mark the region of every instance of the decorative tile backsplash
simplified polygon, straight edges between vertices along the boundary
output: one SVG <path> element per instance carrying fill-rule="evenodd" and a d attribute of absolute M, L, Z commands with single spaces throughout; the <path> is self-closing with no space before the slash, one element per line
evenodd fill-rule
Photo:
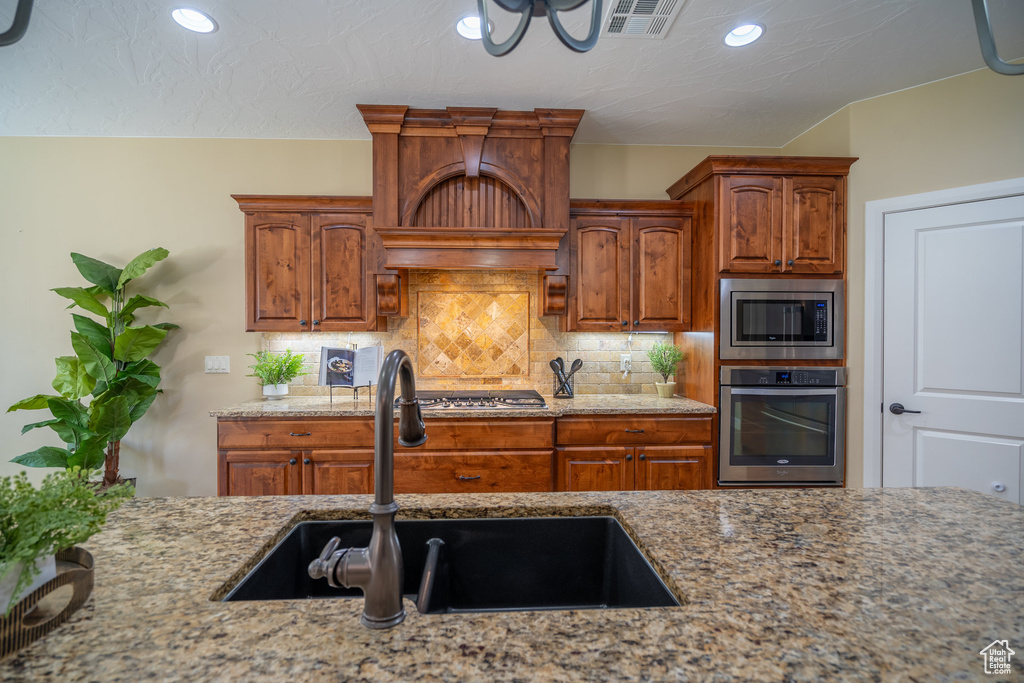
<path fill-rule="evenodd" d="M 529 296 L 528 292 L 422 291 L 418 293 L 417 317 L 418 321 L 418 336 L 417 373 L 423 377 L 524 377 L 529 375 Z"/>
<path fill-rule="evenodd" d="M 410 355 L 417 370 L 417 387 L 424 389 L 478 389 L 484 387 L 511 389 L 534 389 L 549 397 L 554 389 L 549 361 L 560 355 L 568 366 L 575 357 L 583 360 L 583 366 L 574 378 L 575 394 L 656 394 L 653 383 L 662 379 L 651 370 L 646 351 L 657 341 L 671 341 L 672 334 L 584 333 L 559 333 L 557 318 L 536 316 L 537 273 L 533 271 L 446 271 L 410 270 L 410 303 L 422 303 L 422 296 L 442 307 L 445 303 L 459 307 L 472 319 L 473 303 L 505 295 L 524 304 L 523 324 L 526 328 L 522 335 L 514 335 L 505 327 L 506 338 L 500 335 L 496 351 L 514 348 L 511 340 L 526 338 L 527 350 L 519 374 L 430 374 L 424 371 L 422 313 L 417 305 L 407 318 L 389 318 L 387 332 L 332 333 L 326 332 L 294 333 L 263 333 L 261 348 L 278 352 L 287 349 L 305 354 L 309 374 L 299 377 L 292 384 L 291 393 L 295 395 L 326 395 L 329 389 L 317 386 L 320 347 L 355 344 L 360 347 L 382 345 L 386 352 L 400 348 Z M 619 368 L 621 354 L 630 354 L 632 361 L 632 372 L 624 374 Z M 433 347 L 440 347 L 442 340 L 434 335 Z"/>

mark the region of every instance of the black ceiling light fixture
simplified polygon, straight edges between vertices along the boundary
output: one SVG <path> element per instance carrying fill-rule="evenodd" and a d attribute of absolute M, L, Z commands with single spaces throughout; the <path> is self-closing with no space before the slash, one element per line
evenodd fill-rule
<path fill-rule="evenodd" d="M 18 0 L 13 20 L 9 29 L 0 34 L 0 46 L 6 46 L 17 42 L 23 37 L 27 30 L 33 2 L 33 0 Z"/>
<path fill-rule="evenodd" d="M 1024 64 L 1011 64 L 1002 60 L 998 55 L 992 30 L 986 0 L 972 0 L 974 16 L 983 58 L 991 70 L 1004 75 L 1024 75 Z"/>
<path fill-rule="evenodd" d="M 602 10 L 602 0 L 492 0 L 500 7 L 508 12 L 521 14 L 519 22 L 513 34 L 503 43 L 495 44 L 492 38 L 492 25 L 488 22 L 487 8 L 488 0 L 477 0 L 481 25 L 482 41 L 487 52 L 494 56 L 502 56 L 509 53 L 518 45 L 530 23 L 531 17 L 547 15 L 550 25 L 563 44 L 577 52 L 586 52 L 595 46 L 599 35 Z M 591 1 L 591 20 L 589 36 L 581 40 L 577 40 L 566 31 L 557 16 L 557 12 L 573 10 Z"/>

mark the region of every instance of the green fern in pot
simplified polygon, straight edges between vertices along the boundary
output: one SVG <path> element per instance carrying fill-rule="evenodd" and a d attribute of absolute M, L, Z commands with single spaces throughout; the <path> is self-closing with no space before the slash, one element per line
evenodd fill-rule
<path fill-rule="evenodd" d="M 300 354 L 293 354 L 291 350 L 287 349 L 284 354 L 277 354 L 266 351 L 260 351 L 254 354 L 248 354 L 256 359 L 256 363 L 249 366 L 254 372 L 246 376 L 258 378 L 263 388 L 263 392 L 266 397 L 273 399 L 280 398 L 288 393 L 288 383 L 298 376 L 308 374 L 303 368 L 304 357 Z"/>

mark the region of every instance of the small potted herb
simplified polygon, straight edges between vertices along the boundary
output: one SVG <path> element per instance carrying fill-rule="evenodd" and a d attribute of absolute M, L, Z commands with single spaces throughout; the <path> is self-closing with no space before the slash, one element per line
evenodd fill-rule
<path fill-rule="evenodd" d="M 290 349 L 283 354 L 277 354 L 266 351 L 260 351 L 254 354 L 247 354 L 256 358 L 256 364 L 249 366 L 254 372 L 246 376 L 258 378 L 263 388 L 263 395 L 269 399 L 279 399 L 288 394 L 288 382 L 300 375 L 309 374 L 302 369 L 304 359 L 302 355 L 292 353 Z"/>
<path fill-rule="evenodd" d="M 648 352 L 648 357 L 655 372 L 663 376 L 664 383 L 655 383 L 658 395 L 663 398 L 670 398 L 675 394 L 676 383 L 668 381 L 669 377 L 677 375 L 677 365 L 685 357 L 679 346 L 666 342 L 657 342 Z"/>
<path fill-rule="evenodd" d="M 89 482 L 89 471 L 78 468 L 48 474 L 37 489 L 31 486 L 24 471 L 13 477 L 0 477 L 0 612 L 6 614 L 22 598 L 56 575 L 54 553 L 84 541 L 101 530 L 108 514 L 135 492 L 129 484 L 117 484 L 98 493 L 95 484 Z"/>

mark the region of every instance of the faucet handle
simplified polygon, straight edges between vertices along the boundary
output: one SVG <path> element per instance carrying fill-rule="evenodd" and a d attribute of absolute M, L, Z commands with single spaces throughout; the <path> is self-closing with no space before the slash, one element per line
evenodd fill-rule
<path fill-rule="evenodd" d="M 311 562 L 308 567 L 308 574 L 312 579 L 328 578 L 329 583 L 334 586 L 333 571 L 338 559 L 334 556 L 340 543 L 340 538 L 336 536 L 330 539 L 324 548 L 319 557 Z M 340 554 L 344 554 L 343 550 Z"/>

